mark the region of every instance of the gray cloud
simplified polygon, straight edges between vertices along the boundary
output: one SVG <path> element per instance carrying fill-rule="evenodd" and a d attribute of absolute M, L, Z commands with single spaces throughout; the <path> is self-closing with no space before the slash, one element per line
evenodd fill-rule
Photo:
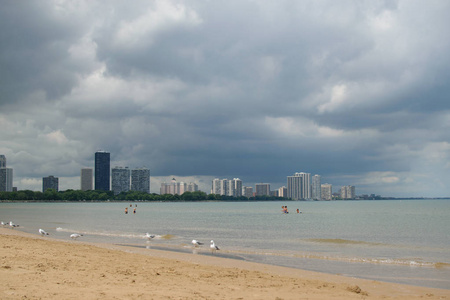
<path fill-rule="evenodd" d="M 15 2 L 3 1 L 0 13 L 0 153 L 5 154 L 15 173 L 15 184 L 20 188 L 40 189 L 39 179 L 50 174 L 61 177 L 62 188 L 79 188 L 79 168 L 93 165 L 94 151 L 103 149 L 111 152 L 112 164 L 134 167 L 147 166 L 159 181 L 170 175 L 201 179 L 207 189 L 206 178 L 240 177 L 249 185 L 259 182 L 271 182 L 273 188 L 286 183 L 286 176 L 298 171 L 322 174 L 322 179 L 336 185 L 355 184 L 359 193 L 374 193 L 396 196 L 448 196 L 449 188 L 434 176 L 448 177 L 450 141 L 449 86 L 449 42 L 446 37 L 450 4 L 437 0 L 425 4 L 420 1 L 280 1 L 213 1 L 136 1 L 131 5 L 118 1 L 99 2 L 93 1 L 70 3 L 47 1 Z"/>

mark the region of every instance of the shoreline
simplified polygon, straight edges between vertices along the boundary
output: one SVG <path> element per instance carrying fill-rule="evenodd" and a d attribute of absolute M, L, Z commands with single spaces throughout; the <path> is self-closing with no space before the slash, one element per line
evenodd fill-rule
<path fill-rule="evenodd" d="M 196 299 L 238 299 L 297 299 L 301 298 L 318 299 L 410 299 L 418 298 L 437 299 L 450 299 L 450 290 L 422 287 L 342 276 L 218 257 L 108 244 L 88 243 L 81 241 L 67 241 L 54 239 L 11 229 L 0 228 L 1 254 L 0 278 L 3 284 L 0 290 L 0 299 L 39 298 L 53 299 L 70 298 L 107 299 L 115 298 Z"/>

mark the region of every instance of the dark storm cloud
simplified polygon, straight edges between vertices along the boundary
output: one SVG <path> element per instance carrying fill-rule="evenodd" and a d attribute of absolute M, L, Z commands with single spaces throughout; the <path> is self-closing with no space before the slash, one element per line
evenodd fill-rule
<path fill-rule="evenodd" d="M 67 178 L 67 187 L 78 188 L 79 167 L 92 166 L 94 151 L 101 149 L 111 151 L 112 164 L 133 167 L 148 166 L 154 176 L 182 176 L 207 181 L 207 177 L 239 177 L 250 185 L 255 182 L 285 183 L 287 175 L 301 171 L 321 174 L 324 180 L 337 185 L 353 184 L 362 188 L 357 193 L 382 193 L 405 194 L 423 180 L 420 176 L 448 175 L 450 166 L 442 162 L 450 158 L 449 56 L 450 41 L 444 38 L 448 30 L 450 6 L 446 1 L 432 1 L 425 4 L 419 1 L 182 1 L 134 1 L 132 5 L 121 1 L 95 2 L 34 1 L 24 2 L 3 1 L 0 16 L 0 125 L 2 129 L 0 150 L 14 166 L 19 185 L 36 186 L 36 179 L 50 174 Z M 429 195 L 449 193 L 437 183 L 422 191 Z"/>
<path fill-rule="evenodd" d="M 48 99 L 55 100 L 69 92 L 77 82 L 77 76 L 86 71 L 83 65 L 76 64 L 70 57 L 70 48 L 76 40 L 83 34 L 85 27 L 74 20 L 77 16 L 58 13 L 58 8 L 50 1 L 32 1 L 26 2 L 2 1 L 2 8 L 0 12 L 0 25 L 2 29 L 0 33 L 1 48 L 0 57 L 0 63 L 2 71 L 0 75 L 0 88 L 3 94 L 0 98 L 1 103 L 20 101 L 30 93 L 44 92 Z"/>

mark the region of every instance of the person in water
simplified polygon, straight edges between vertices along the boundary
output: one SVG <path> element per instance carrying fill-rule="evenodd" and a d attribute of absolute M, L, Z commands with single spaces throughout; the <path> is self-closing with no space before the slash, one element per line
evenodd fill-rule
<path fill-rule="evenodd" d="M 136 208 L 134 208 L 133 212 L 135 215 L 136 212 Z"/>
<path fill-rule="evenodd" d="M 128 208 L 126 206 L 125 210 L 125 214 L 128 214 Z"/>

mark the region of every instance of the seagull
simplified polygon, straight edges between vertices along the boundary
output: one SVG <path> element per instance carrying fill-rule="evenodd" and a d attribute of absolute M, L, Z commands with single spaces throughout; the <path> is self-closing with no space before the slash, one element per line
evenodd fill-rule
<path fill-rule="evenodd" d="M 198 245 L 203 245 L 204 243 L 198 241 L 194 239 L 194 241 L 193 239 L 191 243 L 195 246 L 194 247 L 200 246 Z"/>
<path fill-rule="evenodd" d="M 6 226 L 8 224 L 2 221 L 1 224 L 2 226 Z"/>
<path fill-rule="evenodd" d="M 145 236 L 149 239 L 147 240 L 150 240 L 154 238 L 155 236 L 156 235 L 152 235 L 147 232 Z"/>
<path fill-rule="evenodd" d="M 212 252 L 216 252 L 214 251 L 219 250 L 221 249 L 216 245 L 215 244 L 213 240 L 211 240 L 211 243 L 210 248 Z"/>
<path fill-rule="evenodd" d="M 74 233 L 70 235 L 70 238 L 75 239 L 80 238 L 78 237 L 84 236 L 82 234 Z"/>
<path fill-rule="evenodd" d="M 44 236 L 45 235 L 49 235 L 47 232 L 42 229 L 39 229 L 39 233 Z"/>
<path fill-rule="evenodd" d="M 18 227 L 20 226 L 16 224 L 11 221 L 9 222 L 9 226 L 15 228 L 13 227 Z"/>

